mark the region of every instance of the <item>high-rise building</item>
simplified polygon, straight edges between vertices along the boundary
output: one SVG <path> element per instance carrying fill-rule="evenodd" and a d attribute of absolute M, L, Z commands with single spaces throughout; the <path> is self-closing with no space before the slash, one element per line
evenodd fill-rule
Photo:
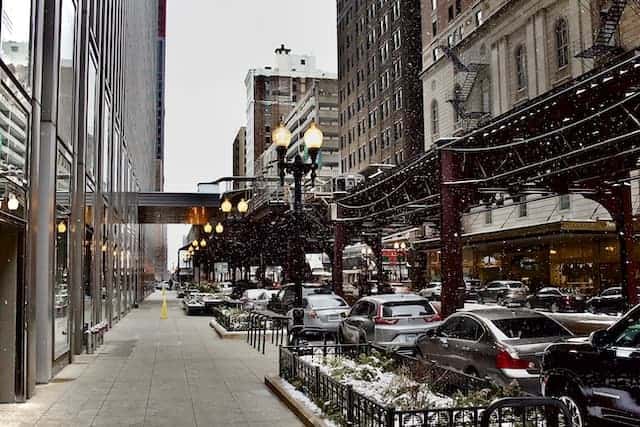
<path fill-rule="evenodd" d="M 158 4 L 158 12 L 157 16 L 158 20 L 157 53 L 157 84 L 156 105 L 157 109 L 156 118 L 157 123 L 156 136 L 155 181 L 155 186 L 154 191 L 164 191 L 164 161 L 165 135 L 164 131 L 165 113 L 165 66 L 166 50 L 165 46 L 166 24 L 166 0 L 157 0 Z M 149 238 L 151 247 L 154 252 L 153 261 L 153 275 L 157 280 L 168 279 L 167 258 L 167 226 L 164 224 L 147 225 L 147 227 L 156 229 L 156 232 L 150 234 Z"/>
<path fill-rule="evenodd" d="M 419 0 L 337 0 L 338 26 L 339 105 L 341 168 L 343 172 L 362 172 L 370 165 L 378 163 L 397 164 L 423 151 L 422 87 L 419 76 L 421 69 L 421 21 Z"/>
<path fill-rule="evenodd" d="M 246 176 L 246 127 L 242 126 L 238 130 L 233 143 L 233 177 L 241 177 Z M 243 186 L 239 183 L 234 183 L 234 187 L 237 189 Z"/>
<path fill-rule="evenodd" d="M 4 122 L 0 130 L 0 259 L 0 299 L 3 303 L 0 336 L 0 402 L 24 401 L 34 393 L 36 382 L 45 383 L 77 354 L 93 348 L 86 332 L 112 326 L 144 297 L 144 272 L 152 271 L 156 253 L 149 235 L 155 232 L 138 223 L 136 200 L 130 193 L 158 190 L 163 153 L 159 148 L 159 61 L 158 54 L 159 14 L 163 12 L 158 0 L 115 1 L 107 0 L 5 1 L 1 3 L 0 48 L 0 108 Z"/>
<path fill-rule="evenodd" d="M 338 133 L 338 83 L 336 79 L 313 79 L 308 90 L 296 104 L 290 112 L 284 119 L 284 124 L 292 134 L 292 139 L 286 154 L 287 161 L 291 162 L 299 152 L 306 161 L 307 156 L 303 139 L 305 132 L 313 121 L 320 128 L 324 136 L 322 148 L 319 155 L 316 185 L 331 184 L 331 179 L 340 172 Z M 257 163 L 261 168 L 261 175 L 277 176 L 277 151 L 272 143 L 260 157 Z"/>
<path fill-rule="evenodd" d="M 246 158 L 246 176 L 253 176 L 258 175 L 262 172 L 256 167 L 256 163 L 262 154 L 271 144 L 271 132 L 289 113 L 293 107 L 310 88 L 312 79 L 336 79 L 335 74 L 317 70 L 315 57 L 308 55 L 293 55 L 290 50 L 283 45 L 275 50 L 275 66 L 267 66 L 262 68 L 249 70 L 245 79 L 247 94 Z"/>

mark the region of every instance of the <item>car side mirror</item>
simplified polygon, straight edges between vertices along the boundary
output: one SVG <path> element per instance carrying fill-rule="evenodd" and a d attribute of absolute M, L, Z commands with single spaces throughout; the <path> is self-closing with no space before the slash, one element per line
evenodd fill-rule
<path fill-rule="evenodd" d="M 598 348 L 603 348 L 610 344 L 610 333 L 606 330 L 599 330 L 591 333 L 590 337 L 590 341 L 593 347 Z"/>

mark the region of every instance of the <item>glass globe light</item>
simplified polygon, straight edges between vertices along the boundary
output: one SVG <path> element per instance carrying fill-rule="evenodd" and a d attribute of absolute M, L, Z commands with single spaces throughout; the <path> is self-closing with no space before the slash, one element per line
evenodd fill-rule
<path fill-rule="evenodd" d="M 18 209 L 19 207 L 19 201 L 14 194 L 10 194 L 9 197 L 7 206 L 10 211 L 14 211 Z"/>
<path fill-rule="evenodd" d="M 200 246 L 202 247 L 206 247 L 207 243 L 205 239 L 203 237 L 200 242 Z"/>
<path fill-rule="evenodd" d="M 207 223 L 204 227 L 204 229 L 205 233 L 210 234 L 213 230 L 213 229 L 212 225 L 208 222 Z"/>
<path fill-rule="evenodd" d="M 57 230 L 59 234 L 63 234 L 67 231 L 67 227 L 64 221 L 61 220 L 58 224 L 57 226 Z"/>
<path fill-rule="evenodd" d="M 221 234 L 224 230 L 224 228 L 222 224 L 220 223 L 218 223 L 215 228 L 217 234 Z"/>
<path fill-rule="evenodd" d="M 223 213 L 227 214 L 231 212 L 232 210 L 232 206 L 231 202 L 227 199 L 225 199 L 221 205 L 221 209 Z"/>
<path fill-rule="evenodd" d="M 393 246 L 396 250 L 400 248 L 400 244 L 397 242 L 395 242 Z"/>
<path fill-rule="evenodd" d="M 273 130 L 272 135 L 272 139 L 275 145 L 279 147 L 287 148 L 289 145 L 292 138 L 292 133 L 283 125 L 285 124 L 280 123 L 277 128 Z"/>
<path fill-rule="evenodd" d="M 307 148 L 312 149 L 320 149 L 322 145 L 323 141 L 323 134 L 321 130 L 317 126 L 313 121 L 309 128 L 305 131 L 303 139 Z"/>
<path fill-rule="evenodd" d="M 405 242 L 403 242 L 400 244 L 400 248 L 403 250 L 405 250 L 407 247 Z"/>
<path fill-rule="evenodd" d="M 199 240 L 195 239 L 192 241 L 192 245 L 194 248 L 198 246 L 198 241 Z"/>
<path fill-rule="evenodd" d="M 243 214 L 247 212 L 249 207 L 248 204 L 248 203 L 244 198 L 240 200 L 237 206 L 237 209 L 239 213 Z"/>

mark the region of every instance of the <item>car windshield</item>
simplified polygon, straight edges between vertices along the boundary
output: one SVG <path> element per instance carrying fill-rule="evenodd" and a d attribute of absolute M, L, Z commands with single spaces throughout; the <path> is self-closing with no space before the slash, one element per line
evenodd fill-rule
<path fill-rule="evenodd" d="M 627 320 L 628 325 L 622 333 L 616 338 L 615 342 L 615 346 L 627 348 L 640 348 L 640 318 L 633 319 L 632 317 Z"/>
<path fill-rule="evenodd" d="M 309 297 L 308 296 L 307 300 L 310 307 L 319 308 L 331 308 L 348 307 L 347 303 L 341 298 L 336 296 L 328 295 L 313 295 Z"/>
<path fill-rule="evenodd" d="M 545 317 L 526 317 L 524 318 L 513 318 L 493 320 L 492 322 L 508 339 L 527 339 L 532 338 L 555 337 L 567 336 L 571 335 L 568 331 L 552 320 Z"/>
<path fill-rule="evenodd" d="M 407 301 L 405 302 L 391 302 L 383 304 L 383 312 L 382 310 L 383 317 L 408 317 L 427 316 L 435 314 L 430 304 L 426 301 Z"/>
<path fill-rule="evenodd" d="M 522 287 L 521 283 L 516 282 L 514 283 L 508 283 L 507 285 L 508 287 L 513 289 L 517 288 L 521 288 Z"/>

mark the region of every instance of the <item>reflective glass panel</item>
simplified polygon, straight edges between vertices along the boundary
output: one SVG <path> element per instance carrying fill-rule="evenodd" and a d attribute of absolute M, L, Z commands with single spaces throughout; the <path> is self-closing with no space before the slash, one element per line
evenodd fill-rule
<path fill-rule="evenodd" d="M 0 57 L 12 72 L 18 81 L 29 94 L 31 91 L 31 1 L 27 0 L 2 0 L 2 9 L 0 43 Z"/>

